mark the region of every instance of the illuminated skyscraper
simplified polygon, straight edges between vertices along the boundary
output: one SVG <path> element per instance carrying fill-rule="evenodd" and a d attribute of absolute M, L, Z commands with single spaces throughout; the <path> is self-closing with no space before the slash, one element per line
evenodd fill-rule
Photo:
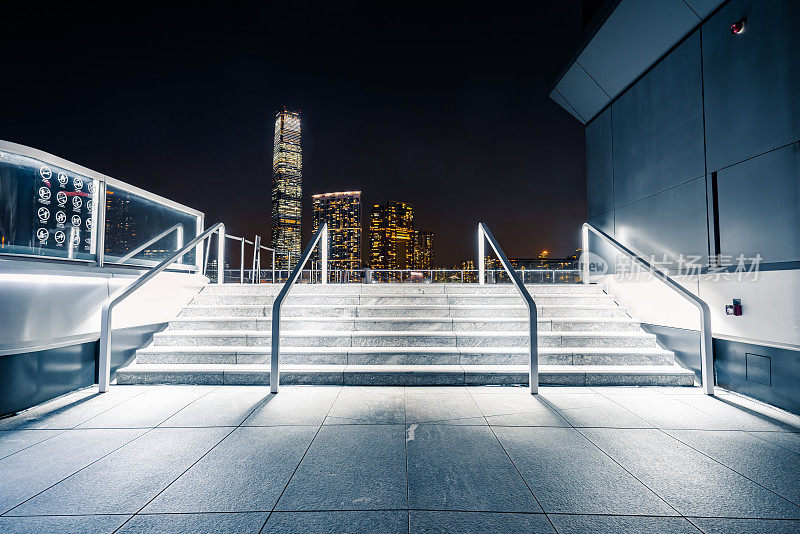
<path fill-rule="evenodd" d="M 425 230 L 416 230 L 414 233 L 414 258 L 413 263 L 415 269 L 432 269 L 432 254 L 433 236 L 432 232 Z"/>
<path fill-rule="evenodd" d="M 324 223 L 328 223 L 329 247 L 329 268 L 333 270 L 340 269 L 359 269 L 361 262 L 361 191 L 356 191 L 317 194 L 312 196 L 313 212 L 313 229 L 314 233 Z"/>
<path fill-rule="evenodd" d="M 284 109 L 276 114 L 275 128 L 271 200 L 272 247 L 278 251 L 277 261 L 280 267 L 285 268 L 287 257 L 281 252 L 288 252 L 291 256 L 291 263 L 296 264 L 301 253 L 301 209 L 302 187 L 302 160 L 300 112 L 288 111 Z"/>
<path fill-rule="evenodd" d="M 411 205 L 401 202 L 394 202 L 390 201 L 382 205 L 377 204 L 372 207 L 370 218 L 370 266 L 374 269 L 413 269 L 414 257 L 414 211 Z"/>

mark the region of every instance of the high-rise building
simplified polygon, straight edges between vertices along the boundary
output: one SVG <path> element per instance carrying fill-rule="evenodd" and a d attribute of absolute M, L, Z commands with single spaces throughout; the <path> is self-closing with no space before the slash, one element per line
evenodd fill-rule
<path fill-rule="evenodd" d="M 329 255 L 329 268 L 333 270 L 342 269 L 352 270 L 361 268 L 361 191 L 349 191 L 318 194 L 312 195 L 313 213 L 312 217 L 314 233 L 324 223 L 328 223 Z"/>
<path fill-rule="evenodd" d="M 277 250 L 276 262 L 284 269 L 287 265 L 287 253 L 291 258 L 291 264 L 296 264 L 301 253 L 301 219 L 302 173 L 301 128 L 300 113 L 284 109 L 276 114 L 274 138 L 274 144 L 271 201 L 272 248 Z"/>
<path fill-rule="evenodd" d="M 415 269 L 431 269 L 432 263 L 433 233 L 427 230 L 415 230 L 414 237 L 414 259 L 413 263 Z"/>
<path fill-rule="evenodd" d="M 373 205 L 370 216 L 370 266 L 374 269 L 411 269 L 414 265 L 414 211 L 412 206 L 406 203 L 390 201 L 382 205 L 378 204 Z"/>

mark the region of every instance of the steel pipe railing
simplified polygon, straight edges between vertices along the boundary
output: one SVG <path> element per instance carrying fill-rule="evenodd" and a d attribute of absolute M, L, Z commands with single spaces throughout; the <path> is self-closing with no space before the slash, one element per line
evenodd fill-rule
<path fill-rule="evenodd" d="M 321 243 L 322 270 L 321 281 L 323 285 L 327 283 L 328 234 L 328 227 L 326 222 L 317 231 L 285 283 L 276 297 L 272 307 L 272 325 L 270 375 L 270 389 L 272 393 L 278 393 L 279 387 L 280 319 L 282 306 L 285 298 L 299 276 L 317 244 Z"/>
<path fill-rule="evenodd" d="M 478 250 L 479 282 L 482 286 L 485 282 L 484 278 L 485 268 L 485 242 L 488 241 L 516 288 L 526 303 L 529 314 L 529 383 L 530 393 L 534 395 L 538 393 L 539 378 L 538 373 L 538 335 L 537 308 L 535 302 L 505 254 L 488 228 L 484 223 L 478 223 Z"/>
<path fill-rule="evenodd" d="M 224 238 L 225 232 L 223 223 L 217 223 L 192 240 L 170 256 L 140 276 L 129 286 L 119 294 L 106 300 L 103 305 L 101 312 L 101 326 L 99 356 L 99 392 L 106 392 L 110 384 L 112 332 L 111 326 L 112 314 L 114 307 L 140 288 L 158 274 L 167 268 L 175 261 L 183 256 L 193 248 L 207 239 L 214 233 L 218 233 L 218 251 L 217 284 L 223 283 L 224 275 L 223 265 L 224 257 Z"/>
<path fill-rule="evenodd" d="M 640 256 L 603 231 L 594 227 L 588 223 L 584 223 L 582 227 L 582 250 L 584 257 L 582 265 L 582 280 L 584 284 L 589 283 L 589 263 L 588 259 L 589 247 L 589 232 L 591 232 L 611 245 L 618 251 L 629 257 L 636 263 L 643 267 L 659 280 L 697 307 L 700 314 L 700 342 L 702 387 L 705 394 L 714 395 L 713 348 L 713 343 L 710 308 L 704 301 L 666 274 L 655 268 Z"/>
<path fill-rule="evenodd" d="M 174 225 L 166 230 L 155 236 L 116 261 L 116 263 L 123 263 L 129 259 L 130 259 L 147 248 L 147 247 L 165 237 L 174 231 L 176 232 L 176 250 L 180 249 L 183 245 L 184 231 L 183 225 L 179 223 Z"/>

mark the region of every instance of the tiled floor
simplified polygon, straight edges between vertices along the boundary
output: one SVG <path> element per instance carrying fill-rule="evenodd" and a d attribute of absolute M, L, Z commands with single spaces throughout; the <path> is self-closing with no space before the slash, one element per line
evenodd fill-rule
<path fill-rule="evenodd" d="M 286 387 L 275 397 L 265 387 L 203 386 L 116 386 L 103 396 L 86 389 L 0 422 L 0 532 L 383 532 L 582 532 L 601 533 L 720 532 L 769 533 L 800 532 L 800 418 L 721 391 L 716 398 L 705 397 L 695 388 L 545 388 L 534 398 L 523 388 L 483 387 Z"/>

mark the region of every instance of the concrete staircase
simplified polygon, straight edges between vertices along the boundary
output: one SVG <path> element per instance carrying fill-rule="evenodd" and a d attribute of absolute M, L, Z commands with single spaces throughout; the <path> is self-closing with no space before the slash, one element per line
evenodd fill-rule
<path fill-rule="evenodd" d="M 296 285 L 283 305 L 281 337 L 281 384 L 421 385 L 484 384 L 527 384 L 527 309 L 512 285 L 436 284 L 345 284 L 341 285 Z M 658 346 L 654 336 L 643 331 L 599 286 L 572 284 L 527 285 L 538 307 L 540 383 L 567 385 L 693 385 L 693 373 L 675 364 L 673 353 Z M 207 285 L 165 330 L 156 334 L 150 346 L 139 350 L 133 363 L 117 372 L 118 383 L 268 384 L 271 335 L 271 306 L 280 285 Z"/>

